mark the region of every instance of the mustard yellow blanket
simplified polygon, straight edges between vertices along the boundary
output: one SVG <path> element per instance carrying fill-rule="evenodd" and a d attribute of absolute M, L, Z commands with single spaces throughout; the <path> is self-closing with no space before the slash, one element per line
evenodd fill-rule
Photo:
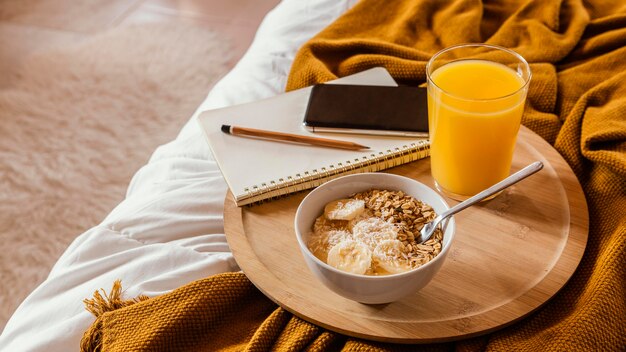
<path fill-rule="evenodd" d="M 476 351 L 626 351 L 626 3 L 622 0 L 551 0 L 517 1 L 362 0 L 351 10 L 307 43 L 298 53 L 289 78 L 288 89 L 293 89 L 351 74 L 376 66 L 384 66 L 400 83 L 416 85 L 425 82 L 425 64 L 433 54 L 444 47 L 465 42 L 485 42 L 511 48 L 523 55 L 531 64 L 533 76 L 523 123 L 552 144 L 567 160 L 583 186 L 589 206 L 590 228 L 588 245 L 580 266 L 566 286 L 550 301 L 533 315 L 514 325 L 489 335 L 453 343 L 422 346 L 388 345 L 353 339 L 321 329 L 286 312 L 266 298 L 240 273 L 222 274 L 192 283 L 163 296 L 135 303 L 121 301 L 118 286 L 108 298 L 96 297 L 87 304 L 98 318 L 83 339 L 82 350 L 127 351 L 238 351 L 295 350 L 318 351 L 338 350 L 369 351 Z"/>

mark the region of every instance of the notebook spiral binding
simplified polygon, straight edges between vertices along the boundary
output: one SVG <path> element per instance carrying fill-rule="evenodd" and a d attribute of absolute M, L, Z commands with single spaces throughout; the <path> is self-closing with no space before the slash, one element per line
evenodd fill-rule
<path fill-rule="evenodd" d="M 430 146 L 429 141 L 423 140 L 392 150 L 388 150 L 357 159 L 337 163 L 337 165 L 332 164 L 327 167 L 323 167 L 319 170 L 315 169 L 307 171 L 283 178 L 262 183 L 245 189 L 246 193 L 241 199 L 247 199 L 249 204 L 256 204 L 289 194 L 298 192 L 313 188 L 333 179 L 341 176 L 358 173 L 381 171 L 390 168 L 421 159 L 430 155 Z"/>

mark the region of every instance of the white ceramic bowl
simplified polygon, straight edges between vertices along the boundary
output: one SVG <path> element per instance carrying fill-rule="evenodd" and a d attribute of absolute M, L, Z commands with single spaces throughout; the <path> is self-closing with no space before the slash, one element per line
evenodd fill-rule
<path fill-rule="evenodd" d="M 339 270 L 325 263 L 313 255 L 306 245 L 310 236 L 315 219 L 321 215 L 325 206 L 328 202 L 342 198 L 347 198 L 355 193 L 372 189 L 400 190 L 409 195 L 432 206 L 438 215 L 449 208 L 446 202 L 437 192 L 425 185 L 412 179 L 398 175 L 383 173 L 364 173 L 344 176 L 328 182 L 320 186 L 307 195 L 298 207 L 295 218 L 295 231 L 300 248 L 308 267 L 321 282 L 334 292 L 349 299 L 363 303 L 372 304 L 388 303 L 398 300 L 416 292 L 428 284 L 438 271 L 444 262 L 454 238 L 455 230 L 454 218 L 449 220 L 443 237 L 442 251 L 434 259 L 418 268 L 399 274 L 380 276 L 372 276 L 353 274 Z"/>

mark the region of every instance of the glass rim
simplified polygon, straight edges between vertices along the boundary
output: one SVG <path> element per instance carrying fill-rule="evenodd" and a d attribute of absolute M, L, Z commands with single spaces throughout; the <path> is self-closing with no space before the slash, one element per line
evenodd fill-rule
<path fill-rule="evenodd" d="M 475 43 L 465 43 L 451 46 L 443 49 L 434 54 L 427 63 L 426 68 L 427 83 L 431 83 L 439 90 L 447 95 L 459 100 L 482 102 L 488 102 L 508 98 L 517 94 L 528 87 L 532 77 L 532 72 L 528 63 L 520 54 L 508 48 L 493 44 Z M 437 85 L 432 79 L 430 72 L 430 67 L 436 58 L 441 55 L 452 50 L 467 47 L 483 47 L 503 51 L 516 57 L 528 71 L 528 77 L 520 88 L 509 94 L 493 98 L 487 98 L 481 99 L 477 98 L 473 99 L 459 96 L 444 89 Z"/>

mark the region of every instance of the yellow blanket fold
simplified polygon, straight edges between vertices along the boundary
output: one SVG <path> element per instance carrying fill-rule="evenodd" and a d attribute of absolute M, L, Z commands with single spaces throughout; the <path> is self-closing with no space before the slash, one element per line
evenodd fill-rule
<path fill-rule="evenodd" d="M 192 283 L 165 295 L 101 314 L 93 328 L 85 334 L 86 341 L 97 336 L 97 343 L 83 350 L 128 351 L 208 351 L 225 350 L 240 351 L 295 350 L 316 351 L 340 350 L 353 351 L 477 351 L 626 351 L 626 5 L 625 1 L 592 0 L 481 1 L 475 0 L 440 1 L 363 0 L 303 46 L 295 59 L 288 83 L 290 90 L 352 74 L 376 66 L 383 66 L 402 84 L 418 85 L 425 82 L 425 63 L 438 50 L 451 45 L 467 42 L 484 42 L 508 47 L 520 53 L 530 62 L 533 73 L 523 123 L 547 140 L 563 155 L 581 182 L 588 202 L 590 222 L 589 241 L 581 264 L 569 282 L 553 299 L 531 316 L 513 325 L 489 335 L 455 343 L 422 346 L 388 345 L 348 338 L 312 325 L 279 308 L 257 291 L 242 273 L 221 274 Z"/>

